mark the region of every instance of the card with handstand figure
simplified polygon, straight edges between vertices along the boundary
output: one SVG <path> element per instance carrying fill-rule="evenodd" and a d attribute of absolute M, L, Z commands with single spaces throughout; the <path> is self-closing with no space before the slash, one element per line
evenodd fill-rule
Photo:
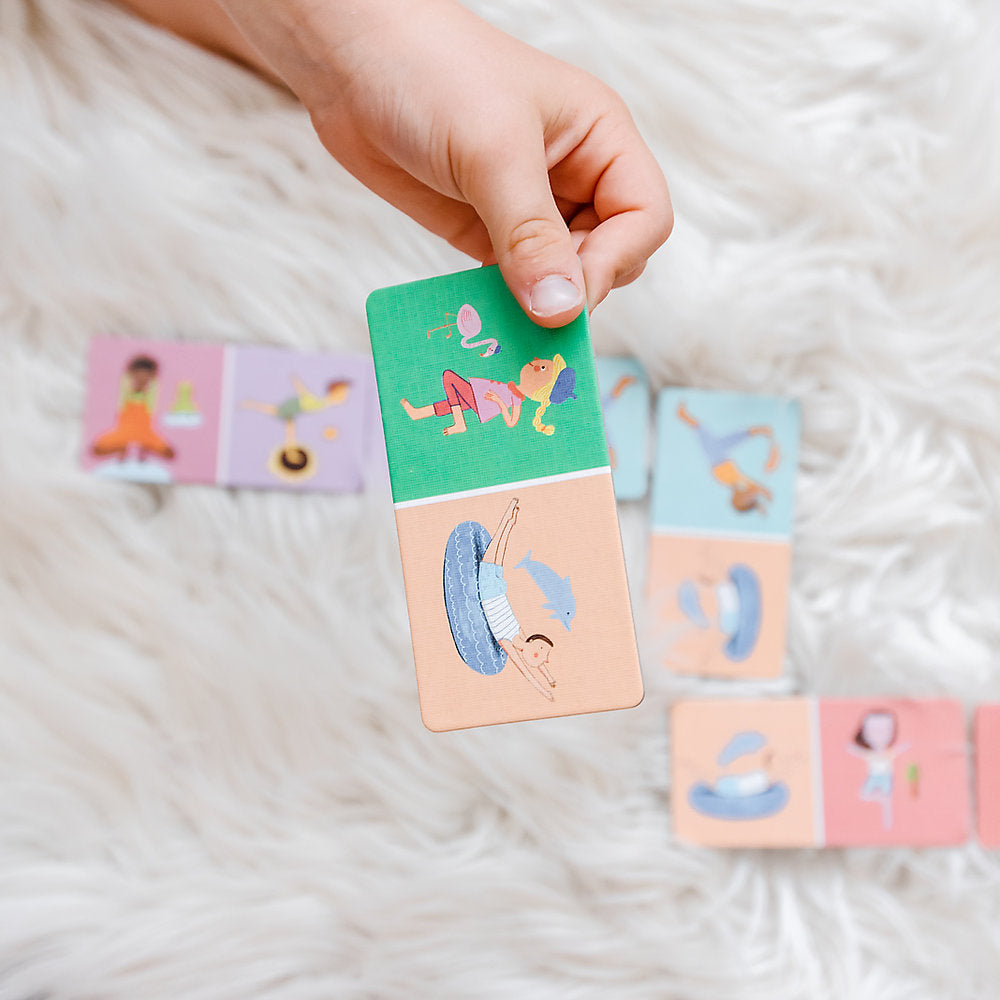
<path fill-rule="evenodd" d="M 557 331 L 542 329 L 529 322 L 494 268 L 484 268 L 372 293 L 368 311 L 410 621 L 422 717 L 429 728 L 439 730 L 630 707 L 641 701 L 642 689 L 595 369 L 585 316 Z"/>
<path fill-rule="evenodd" d="M 690 389 L 665 389 L 658 395 L 657 439 L 652 502 L 652 531 L 647 589 L 651 643 L 659 660 L 672 671 L 725 678 L 779 676 L 783 667 L 791 557 L 790 541 L 799 430 L 798 406 L 792 400 Z"/>
<path fill-rule="evenodd" d="M 713 535 L 788 539 L 792 526 L 799 431 L 799 409 L 795 401 L 771 397 L 703 390 L 670 388 L 661 391 L 658 399 L 656 462 L 653 503 L 653 521 L 655 528 Z"/>

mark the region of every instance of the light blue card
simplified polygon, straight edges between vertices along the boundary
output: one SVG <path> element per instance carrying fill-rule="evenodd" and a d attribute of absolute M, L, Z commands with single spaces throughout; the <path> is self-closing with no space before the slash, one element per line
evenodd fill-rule
<path fill-rule="evenodd" d="M 653 530 L 680 533 L 690 532 L 785 539 L 791 537 L 801 412 L 797 401 L 772 397 L 703 390 L 673 388 L 660 391 L 657 408 L 657 437 L 652 506 Z"/>
<path fill-rule="evenodd" d="M 649 425 L 650 395 L 648 379 L 644 370 L 636 359 L 628 357 L 598 357 L 596 361 L 606 433 L 611 459 L 613 481 L 616 498 L 626 500 L 638 500 L 644 497 L 648 489 L 649 467 Z"/>

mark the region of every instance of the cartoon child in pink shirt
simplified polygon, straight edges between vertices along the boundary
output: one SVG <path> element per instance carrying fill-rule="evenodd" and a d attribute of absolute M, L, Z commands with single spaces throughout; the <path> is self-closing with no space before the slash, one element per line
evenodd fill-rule
<path fill-rule="evenodd" d="M 474 412 L 482 424 L 500 415 L 507 427 L 513 428 L 519 421 L 522 401 L 529 399 L 539 404 L 532 421 L 533 426 L 540 434 L 553 435 L 555 427 L 542 423 L 541 417 L 550 404 L 558 405 L 575 398 L 576 371 L 557 353 L 551 360 L 536 358 L 521 368 L 518 384 L 474 377 L 465 380 L 452 370 L 446 370 L 441 377 L 446 399 L 415 408 L 407 399 L 401 399 L 402 406 L 413 420 L 451 414 L 453 422 L 442 431 L 446 436 L 467 431 L 465 411 Z"/>

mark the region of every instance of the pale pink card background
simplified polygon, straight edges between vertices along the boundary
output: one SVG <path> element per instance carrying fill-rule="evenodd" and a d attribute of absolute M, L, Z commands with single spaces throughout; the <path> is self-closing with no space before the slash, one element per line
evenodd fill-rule
<path fill-rule="evenodd" d="M 959 702 L 951 700 L 823 699 L 819 704 L 820 734 L 826 839 L 827 846 L 874 845 L 946 845 L 962 843 L 968 840 L 971 810 L 967 743 L 964 710 Z M 885 830 L 880 801 L 863 801 L 859 795 L 869 773 L 866 762 L 848 752 L 866 712 L 887 708 L 897 715 L 897 742 L 912 744 L 896 758 L 893 766 L 892 825 Z M 915 795 L 905 777 L 910 763 L 919 765 L 919 785 Z"/>
<path fill-rule="evenodd" d="M 95 439 L 115 426 L 121 379 L 129 360 L 142 353 L 159 362 L 159 394 L 153 423 L 155 430 L 175 448 L 177 456 L 173 460 L 150 459 L 169 469 L 173 482 L 215 483 L 217 467 L 224 354 L 224 346 L 102 337 L 97 337 L 91 343 L 80 459 L 84 468 L 90 470 L 117 459 L 94 456 L 89 449 Z M 194 384 L 193 395 L 203 419 L 199 428 L 165 427 L 161 418 L 169 409 L 176 394 L 178 383 L 190 379 Z"/>
<path fill-rule="evenodd" d="M 979 706 L 975 716 L 975 752 L 978 837 L 985 847 L 1000 847 L 1000 704 Z"/>

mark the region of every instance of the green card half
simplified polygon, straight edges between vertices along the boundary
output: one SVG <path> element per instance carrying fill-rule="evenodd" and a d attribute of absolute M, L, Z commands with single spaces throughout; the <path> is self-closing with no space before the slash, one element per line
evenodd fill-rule
<path fill-rule="evenodd" d="M 395 504 L 606 467 L 609 463 L 592 348 L 585 314 L 557 331 L 539 327 L 528 319 L 493 266 L 377 290 L 368 297 L 367 311 Z"/>

